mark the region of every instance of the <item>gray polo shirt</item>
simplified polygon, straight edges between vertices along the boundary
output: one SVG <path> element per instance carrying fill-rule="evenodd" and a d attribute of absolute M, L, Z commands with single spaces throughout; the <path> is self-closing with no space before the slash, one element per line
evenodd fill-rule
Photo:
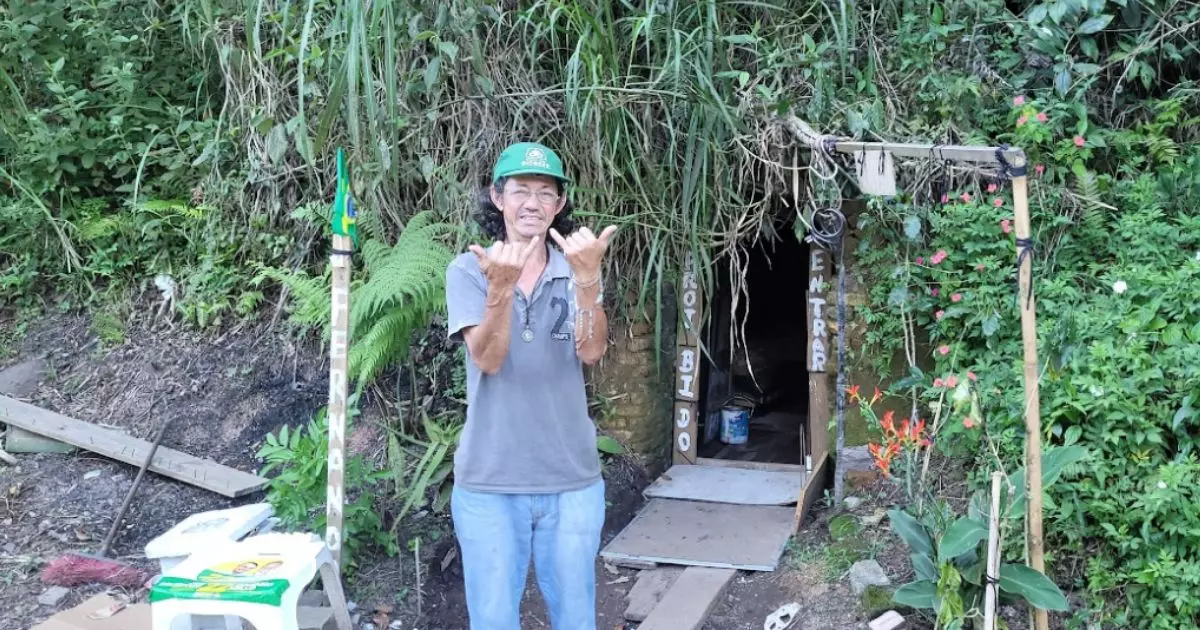
<path fill-rule="evenodd" d="M 584 488 L 602 477 L 594 424 L 588 414 L 582 364 L 576 354 L 574 327 L 576 309 L 571 269 L 561 251 L 550 246 L 547 267 L 529 298 L 515 288 L 508 354 L 496 374 L 483 374 L 467 356 L 466 365 L 468 402 L 465 426 L 455 455 L 454 472 L 456 484 L 470 491 L 506 493 L 556 493 Z M 446 287 L 449 338 L 461 342 L 463 329 L 482 323 L 488 286 L 474 253 L 467 252 L 457 256 L 447 268 Z M 526 341 L 521 334 L 528 328 L 533 337 Z"/>

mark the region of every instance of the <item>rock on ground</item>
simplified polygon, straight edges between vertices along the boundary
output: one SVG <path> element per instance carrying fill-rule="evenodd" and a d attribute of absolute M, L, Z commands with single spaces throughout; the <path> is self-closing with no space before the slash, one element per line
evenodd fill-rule
<path fill-rule="evenodd" d="M 862 560 L 851 566 L 849 573 L 850 582 L 853 593 L 857 596 L 862 595 L 869 585 L 884 586 L 890 586 L 890 581 L 880 565 L 874 560 Z"/>

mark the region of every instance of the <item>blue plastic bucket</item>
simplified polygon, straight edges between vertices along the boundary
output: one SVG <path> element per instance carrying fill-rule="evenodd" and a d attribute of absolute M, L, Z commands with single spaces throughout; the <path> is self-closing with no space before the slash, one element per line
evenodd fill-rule
<path fill-rule="evenodd" d="M 721 441 L 727 444 L 743 444 L 748 441 L 749 423 L 749 411 L 743 407 L 729 406 L 721 409 Z"/>

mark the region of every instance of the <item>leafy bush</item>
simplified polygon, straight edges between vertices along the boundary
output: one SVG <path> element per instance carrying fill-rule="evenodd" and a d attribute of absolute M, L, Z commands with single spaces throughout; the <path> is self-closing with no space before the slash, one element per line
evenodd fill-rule
<path fill-rule="evenodd" d="M 322 408 L 314 419 L 302 427 L 293 429 L 286 425 L 276 434 L 268 434 L 257 455 L 265 463 L 259 474 L 264 476 L 277 471 L 268 481 L 267 500 L 283 524 L 289 528 L 311 532 L 324 536 L 327 518 L 328 427 L 326 409 Z M 345 456 L 343 524 L 343 568 L 350 573 L 357 567 L 358 554 L 374 545 L 393 555 L 399 550 L 396 540 L 384 526 L 375 503 L 379 485 L 390 477 L 389 471 L 375 471 L 359 454 Z"/>
<path fill-rule="evenodd" d="M 1035 267 L 1041 385 L 1041 415 L 1047 448 L 1079 444 L 1091 454 L 1086 466 L 1071 466 L 1072 478 L 1048 490 L 1045 516 L 1049 567 L 1059 579 L 1081 578 L 1099 615 L 1124 627 L 1153 628 L 1191 627 L 1200 613 L 1192 594 L 1200 583 L 1200 512 L 1196 503 L 1200 378 L 1200 191 L 1200 151 L 1177 156 L 1165 149 L 1128 161 L 1153 172 L 1092 172 L 1086 165 L 1123 157 L 1131 142 L 1126 132 L 1064 138 L 1052 116 L 1039 117 L 1026 102 L 1014 105 L 1015 124 L 1031 148 L 1035 169 L 1031 194 L 1038 251 Z M 938 402 L 966 372 L 975 377 L 981 410 L 972 423 L 949 422 L 934 443 L 945 454 L 977 458 L 976 482 L 993 468 L 1023 461 L 1023 405 L 1019 306 L 1027 296 L 1016 294 L 1011 202 L 1002 182 L 984 182 L 951 191 L 933 208 L 902 199 L 876 203 L 863 225 L 877 246 L 861 250 L 870 281 L 869 340 L 887 356 L 902 347 L 904 329 L 896 311 L 910 314 L 927 345 L 919 365 L 891 388 L 896 394 L 917 386 L 926 404 Z M 1157 134 L 1180 119 L 1169 105 L 1159 108 Z M 1064 573 L 1071 566 L 1085 567 L 1080 575 Z M 1056 187 L 1070 180 L 1075 190 Z"/>

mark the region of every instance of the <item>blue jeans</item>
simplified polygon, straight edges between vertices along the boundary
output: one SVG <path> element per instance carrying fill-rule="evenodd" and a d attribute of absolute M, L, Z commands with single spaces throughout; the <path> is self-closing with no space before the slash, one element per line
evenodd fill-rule
<path fill-rule="evenodd" d="M 601 480 L 583 489 L 556 494 L 505 494 L 473 492 L 454 486 L 451 500 L 452 517 L 462 556 L 470 630 L 520 630 L 520 602 L 525 588 L 531 554 L 539 588 L 546 603 L 553 630 L 596 630 L 595 594 L 596 562 L 605 515 L 605 484 Z"/>

